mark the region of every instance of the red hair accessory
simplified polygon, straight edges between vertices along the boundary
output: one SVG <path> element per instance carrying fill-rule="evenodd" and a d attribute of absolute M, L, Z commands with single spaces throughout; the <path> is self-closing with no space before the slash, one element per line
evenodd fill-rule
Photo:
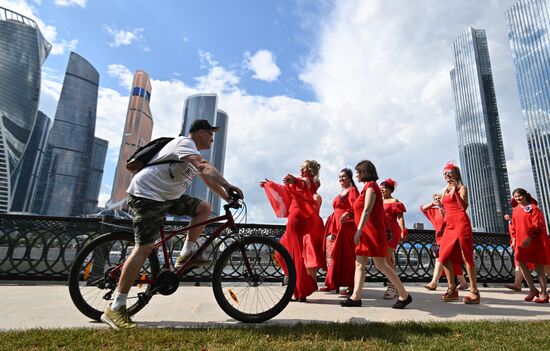
<path fill-rule="evenodd" d="M 443 172 L 452 171 L 456 169 L 457 168 L 459 168 L 451 161 L 450 161 L 444 166 L 443 171 Z"/>
<path fill-rule="evenodd" d="M 397 187 L 397 182 L 390 178 L 388 178 L 384 180 L 381 184 L 383 184 L 387 185 L 392 188 L 395 189 L 396 185 Z"/>

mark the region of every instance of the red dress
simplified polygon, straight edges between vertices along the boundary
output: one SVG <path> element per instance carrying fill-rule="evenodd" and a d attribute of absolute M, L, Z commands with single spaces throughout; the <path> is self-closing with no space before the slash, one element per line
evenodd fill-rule
<path fill-rule="evenodd" d="M 462 253 L 467 263 L 471 265 L 475 265 L 474 258 L 474 252 L 472 228 L 470 220 L 465 210 L 460 203 L 458 191 L 456 191 L 451 195 L 445 194 L 442 198 L 442 202 L 445 212 L 445 227 L 443 236 L 441 242 L 439 257 L 439 261 L 445 264 L 449 260 L 455 264 L 463 262 Z"/>
<path fill-rule="evenodd" d="M 288 208 L 288 220 L 285 232 L 279 241 L 287 250 L 290 254 L 295 264 L 296 272 L 296 287 L 294 293 L 295 299 L 301 299 L 307 297 L 317 290 L 317 283 L 316 278 L 308 274 L 307 269 L 316 267 L 307 267 L 305 263 L 317 262 L 317 258 L 308 257 L 312 252 L 316 252 L 314 248 L 303 246 L 312 244 L 312 237 L 322 237 L 322 232 L 318 235 L 311 235 L 311 230 L 316 227 L 313 223 L 315 218 L 314 215 L 318 213 L 318 206 L 312 195 L 318 190 L 316 184 L 311 177 L 309 189 L 303 180 L 297 177 L 297 184 L 286 186 L 280 185 L 273 182 L 268 182 L 264 185 L 264 189 L 269 200 L 275 211 L 279 208 Z M 286 198 L 291 202 L 280 206 L 284 202 Z M 287 273 L 287 268 L 283 266 L 283 270 Z M 288 193 L 288 197 L 283 195 Z M 279 204 L 274 207 L 274 203 Z"/>
<path fill-rule="evenodd" d="M 391 233 L 391 237 L 388 241 L 388 245 L 392 250 L 395 249 L 401 240 L 402 229 L 401 228 L 398 221 L 398 215 L 403 214 L 406 210 L 404 204 L 400 202 L 395 202 L 391 203 L 383 203 L 386 220 L 387 229 L 389 229 Z"/>
<path fill-rule="evenodd" d="M 432 225 L 436 233 L 435 235 L 436 245 L 441 246 L 441 239 L 443 236 L 445 225 L 445 218 L 442 212 L 442 209 L 438 207 L 432 207 L 424 210 L 421 205 L 420 209 L 423 214 L 428 218 Z M 459 263 L 453 264 L 454 275 L 463 275 L 462 269 L 462 265 Z"/>
<path fill-rule="evenodd" d="M 550 239 L 547 233 L 543 215 L 536 204 L 531 204 L 524 207 L 520 205 L 514 207 L 512 214 L 512 224 L 511 228 L 516 241 L 516 255 L 517 261 L 529 263 L 535 265 L 545 265 L 550 264 Z M 532 238 L 530 245 L 526 248 L 522 247 L 524 241 L 530 237 Z"/>
<path fill-rule="evenodd" d="M 355 249 L 356 256 L 382 257 L 386 257 L 387 253 L 386 222 L 384 211 L 382 196 L 378 184 L 374 180 L 366 183 L 358 198 L 354 203 L 353 207 L 354 211 L 354 219 L 357 227 L 361 219 L 361 216 L 364 210 L 366 189 L 370 188 L 374 191 L 375 199 L 372 210 L 368 218 L 366 223 L 362 229 L 362 234 L 360 238 L 360 242 Z"/>
<path fill-rule="evenodd" d="M 327 250 L 327 264 L 328 268 L 325 281 L 325 286 L 331 290 L 337 289 L 341 286 L 352 287 L 354 283 L 355 261 L 355 246 L 353 238 L 357 228 L 355 224 L 353 213 L 353 204 L 359 195 L 357 188 L 351 185 L 344 195 L 338 195 L 333 201 L 333 206 L 334 212 L 327 220 L 325 228 L 329 250 Z M 346 213 L 351 214 L 343 224 L 339 219 Z"/>

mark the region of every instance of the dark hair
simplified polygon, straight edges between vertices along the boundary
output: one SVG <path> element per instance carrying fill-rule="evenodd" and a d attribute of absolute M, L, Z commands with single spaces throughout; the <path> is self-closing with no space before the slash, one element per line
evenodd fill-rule
<path fill-rule="evenodd" d="M 360 169 L 364 171 L 365 172 L 364 176 L 359 180 L 363 182 L 371 181 L 375 181 L 379 179 L 378 175 L 377 174 L 376 168 L 372 162 L 368 160 L 364 160 L 360 162 L 355 166 L 355 170 L 359 170 Z"/>
<path fill-rule="evenodd" d="M 345 173 L 348 177 L 350 180 L 351 185 L 356 188 L 357 188 L 355 183 L 354 182 L 353 178 L 353 174 L 352 170 L 348 168 L 345 168 L 341 170 L 340 173 Z"/>
<path fill-rule="evenodd" d="M 514 198 L 513 200 L 513 195 L 516 193 L 526 198 L 529 204 L 538 204 L 536 200 L 532 197 L 530 193 L 528 193 L 525 189 L 521 188 L 516 188 L 512 193 L 512 198 L 511 203 L 512 207 L 516 207 L 514 205 L 515 202 L 517 204 L 515 200 Z"/>

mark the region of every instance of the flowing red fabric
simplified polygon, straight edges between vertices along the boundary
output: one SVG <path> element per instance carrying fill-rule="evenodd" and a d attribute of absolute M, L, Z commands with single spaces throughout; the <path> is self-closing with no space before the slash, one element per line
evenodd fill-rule
<path fill-rule="evenodd" d="M 312 195 L 318 190 L 316 184 L 311 177 L 309 187 L 299 177 L 296 184 L 285 186 L 270 182 L 266 182 L 263 186 L 268 185 L 269 189 L 276 189 L 276 191 L 284 200 L 285 192 L 280 188 L 285 188 L 289 195 L 288 214 L 288 219 L 285 232 L 281 238 L 280 242 L 287 250 L 290 254 L 295 264 L 297 280 L 294 295 L 295 299 L 301 299 L 307 297 L 317 290 L 317 284 L 316 277 L 308 274 L 308 268 L 317 268 L 318 261 L 324 260 L 324 255 L 315 256 L 316 251 L 313 247 L 316 242 L 316 238 L 322 238 L 322 230 L 318 233 L 314 231 L 320 225 L 315 223 L 316 219 L 314 214 L 318 215 L 318 206 Z M 287 267 L 282 266 L 283 271 L 288 274 Z M 266 191 L 267 198 L 274 193 Z M 275 211 L 283 206 L 273 206 Z M 286 204 L 285 200 L 281 202 L 275 201 L 276 204 L 282 203 Z M 279 257 L 277 262 L 284 262 Z M 316 245 L 322 248 L 322 243 Z"/>
<path fill-rule="evenodd" d="M 439 261 L 445 264 L 449 260 L 454 264 L 463 263 L 463 254 L 467 263 L 474 265 L 474 254 L 473 237 L 470 219 L 460 203 L 458 191 L 456 191 L 451 195 L 443 195 L 442 202 L 445 212 L 445 228 L 441 243 L 439 254 Z"/>
<path fill-rule="evenodd" d="M 442 209 L 438 207 L 432 207 L 427 209 L 423 209 L 421 205 L 420 209 L 423 214 L 428 218 L 432 225 L 436 233 L 435 237 L 436 241 L 436 245 L 441 245 L 441 238 L 442 238 L 445 226 L 445 219 L 442 212 Z M 453 270 L 455 275 L 463 275 L 462 265 L 459 263 L 453 263 Z"/>
<path fill-rule="evenodd" d="M 277 218 L 286 218 L 288 217 L 291 200 L 291 196 L 289 191 L 287 187 L 276 183 L 271 181 L 265 182 L 263 187 L 270 204 Z"/>
<path fill-rule="evenodd" d="M 315 203 L 315 213 L 311 216 L 309 229 L 305 235 L 303 244 L 304 250 L 303 256 L 305 267 L 313 269 L 318 268 L 327 269 L 326 262 L 326 252 L 324 248 L 324 223 L 322 219 L 319 215 L 320 207 L 316 201 Z"/>
<path fill-rule="evenodd" d="M 402 229 L 401 228 L 398 221 L 398 215 L 403 214 L 406 210 L 404 204 L 400 202 L 396 202 L 392 203 L 383 203 L 386 220 L 386 225 L 389 229 L 391 233 L 391 237 L 388 241 L 388 246 L 393 249 L 395 249 L 401 240 Z"/>
<path fill-rule="evenodd" d="M 364 209 L 366 190 L 370 188 L 374 191 L 375 201 L 371 212 L 366 223 L 362 229 L 362 234 L 360 238 L 360 242 L 356 247 L 355 252 L 357 256 L 382 257 L 387 257 L 386 222 L 384 211 L 382 196 L 378 184 L 374 180 L 366 183 L 359 196 L 353 205 L 354 213 L 354 219 L 357 227 L 358 226 Z"/>
<path fill-rule="evenodd" d="M 325 231 L 327 246 L 327 272 L 325 282 L 325 286 L 330 290 L 335 290 L 342 286 L 353 287 L 354 282 L 355 262 L 355 245 L 353 239 L 356 229 L 353 213 L 353 204 L 359 195 L 358 191 L 354 186 L 350 186 L 345 194 L 337 196 L 333 201 L 333 206 L 334 212 L 329 217 L 325 226 Z M 346 213 L 351 214 L 343 224 L 340 218 Z"/>
<path fill-rule="evenodd" d="M 512 214 L 512 228 L 516 242 L 516 257 L 519 262 L 524 262 L 536 265 L 545 265 L 550 264 L 550 239 L 547 233 L 546 226 L 543 215 L 537 205 L 532 204 L 528 207 L 524 207 L 520 205 L 514 207 Z M 524 241 L 530 237 L 532 241 L 527 248 L 522 247 Z"/>

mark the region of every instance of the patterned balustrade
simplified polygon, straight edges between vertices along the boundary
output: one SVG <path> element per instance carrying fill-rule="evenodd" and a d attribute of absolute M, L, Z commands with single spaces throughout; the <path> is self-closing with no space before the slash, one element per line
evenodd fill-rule
<path fill-rule="evenodd" d="M 47 217 L 19 215 L 0 215 L 0 279 L 9 280 L 66 280 L 73 260 L 78 251 L 92 239 L 104 233 L 123 230 L 131 231 L 131 221 L 106 218 Z M 483 282 L 503 282 L 512 281 L 514 272 L 512 251 L 509 246 L 509 237 L 503 234 L 481 233 L 474 233 L 476 253 L 475 257 L 478 270 L 478 281 Z M 408 238 L 397 247 L 395 255 L 397 270 L 403 281 L 412 282 L 430 281 L 435 260 L 429 251 L 434 239 L 434 231 L 410 229 Z M 231 237 L 223 235 L 206 250 L 213 262 L 210 266 L 194 269 L 182 279 L 188 281 L 210 281 L 216 258 L 227 245 Z M 286 228 L 281 225 L 247 224 L 238 224 L 239 230 L 242 235 L 261 235 L 280 238 Z M 183 246 L 184 237 L 177 237 L 171 240 L 169 247 L 172 264 Z M 367 281 L 383 281 L 383 277 L 371 263 L 367 270 Z M 165 222 L 170 227 L 182 227 L 185 222 Z M 205 234 L 208 235 L 217 225 L 208 226 Z M 273 262 L 273 274 L 281 274 Z M 324 273 L 320 271 L 319 280 L 324 280 Z M 159 252 L 159 258 L 162 264 L 164 257 Z M 229 275 L 239 274 L 236 272 L 225 272 Z"/>

